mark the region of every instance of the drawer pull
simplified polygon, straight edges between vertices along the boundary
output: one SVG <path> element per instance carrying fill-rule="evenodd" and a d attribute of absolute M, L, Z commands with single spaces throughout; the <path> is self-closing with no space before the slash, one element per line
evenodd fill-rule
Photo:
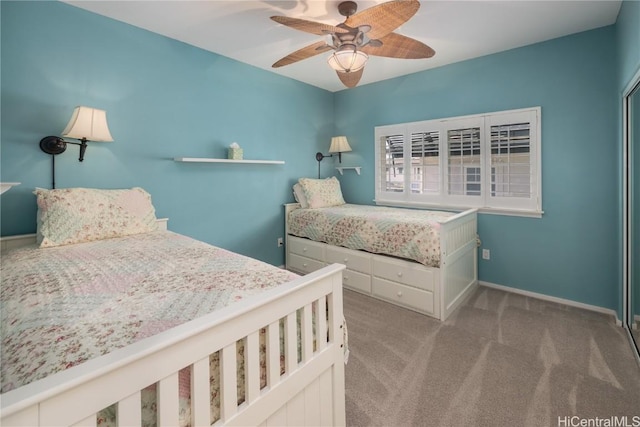
<path fill-rule="evenodd" d="M 303 263 L 303 267 L 307 267 L 308 265 L 308 263 Z"/>
<path fill-rule="evenodd" d="M 304 252 L 308 251 L 307 250 L 307 248 L 305 247 L 301 250 Z"/>
<path fill-rule="evenodd" d="M 343 279 L 345 281 L 346 281 L 350 278 L 348 276 L 344 276 Z"/>
<path fill-rule="evenodd" d="M 397 294 L 398 297 L 402 297 L 402 292 L 400 291 L 398 291 Z"/>
<path fill-rule="evenodd" d="M 402 272 L 398 272 L 397 275 L 398 277 L 402 277 L 403 273 Z"/>
<path fill-rule="evenodd" d="M 344 263 L 347 263 L 348 262 L 348 258 L 344 258 Z"/>

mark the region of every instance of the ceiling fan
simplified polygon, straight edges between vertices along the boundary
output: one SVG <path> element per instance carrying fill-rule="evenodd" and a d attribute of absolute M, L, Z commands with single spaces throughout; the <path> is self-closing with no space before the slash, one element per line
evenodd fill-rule
<path fill-rule="evenodd" d="M 357 13 L 357 4 L 352 1 L 341 2 L 338 6 L 339 13 L 346 18 L 344 22 L 335 26 L 307 20 L 283 16 L 271 16 L 274 21 L 300 31 L 331 37 L 331 43 L 320 41 L 293 52 L 274 63 L 272 67 L 277 68 L 297 62 L 331 50 L 335 51 L 328 59 L 329 66 L 335 70 L 342 83 L 347 87 L 355 87 L 361 79 L 369 55 L 393 58 L 410 59 L 431 58 L 436 52 L 420 41 L 392 32 L 413 17 L 420 7 L 419 0 L 396 0 L 377 5 Z"/>

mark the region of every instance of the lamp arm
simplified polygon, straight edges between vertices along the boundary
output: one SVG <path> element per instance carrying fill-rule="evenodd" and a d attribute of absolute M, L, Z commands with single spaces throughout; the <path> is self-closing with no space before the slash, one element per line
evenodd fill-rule
<path fill-rule="evenodd" d="M 315 157 L 318 162 L 321 162 L 324 158 L 329 157 L 333 157 L 333 154 L 329 155 L 325 155 L 320 152 L 317 152 Z"/>
<path fill-rule="evenodd" d="M 327 155 L 322 154 L 321 152 L 317 152 L 315 157 L 318 163 L 318 179 L 320 179 L 320 162 L 326 157 L 333 157 L 333 154 Z"/>
<path fill-rule="evenodd" d="M 86 138 L 82 138 L 80 143 L 77 142 L 65 141 L 66 143 L 75 145 L 79 145 L 80 149 L 79 160 L 81 162 L 83 161 L 87 146 L 87 140 Z"/>

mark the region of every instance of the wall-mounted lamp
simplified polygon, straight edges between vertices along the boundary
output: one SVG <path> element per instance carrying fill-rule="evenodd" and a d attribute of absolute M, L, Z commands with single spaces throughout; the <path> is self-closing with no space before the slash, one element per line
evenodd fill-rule
<path fill-rule="evenodd" d="M 341 152 L 351 152 L 352 150 L 347 140 L 346 136 L 337 136 L 332 138 L 331 143 L 329 151 L 331 153 L 338 153 L 339 164 L 341 162 Z"/>
<path fill-rule="evenodd" d="M 41 150 L 48 154 L 55 155 L 60 154 L 66 150 L 68 144 L 80 145 L 79 161 L 83 161 L 85 152 L 87 147 L 87 141 L 107 142 L 114 141 L 108 128 L 105 111 L 84 106 L 78 106 L 75 109 L 69 122 L 63 131 L 61 136 L 80 140 L 80 142 L 67 141 L 60 137 L 54 136 L 47 136 L 40 141 L 40 146 Z"/>
<path fill-rule="evenodd" d="M 347 139 L 346 136 L 337 136 L 331 138 L 331 144 L 329 149 L 330 155 L 324 155 L 320 152 L 316 152 L 316 159 L 318 162 L 318 178 L 320 178 L 320 162 L 326 157 L 333 157 L 334 152 L 338 154 L 339 163 L 341 163 L 341 152 L 348 152 L 352 151 Z"/>

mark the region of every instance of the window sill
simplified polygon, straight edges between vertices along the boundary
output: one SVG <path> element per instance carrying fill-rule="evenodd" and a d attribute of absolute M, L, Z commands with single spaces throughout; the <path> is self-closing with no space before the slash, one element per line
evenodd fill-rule
<path fill-rule="evenodd" d="M 393 200 L 376 200 L 374 200 L 375 205 L 394 207 L 405 207 L 423 209 L 433 209 L 450 211 L 461 212 L 473 208 L 478 209 L 478 213 L 485 214 L 511 216 L 534 218 L 542 218 L 544 211 L 534 211 L 513 209 L 499 208 L 475 207 L 467 206 L 467 207 L 432 204 L 415 202 L 409 202 Z"/>

